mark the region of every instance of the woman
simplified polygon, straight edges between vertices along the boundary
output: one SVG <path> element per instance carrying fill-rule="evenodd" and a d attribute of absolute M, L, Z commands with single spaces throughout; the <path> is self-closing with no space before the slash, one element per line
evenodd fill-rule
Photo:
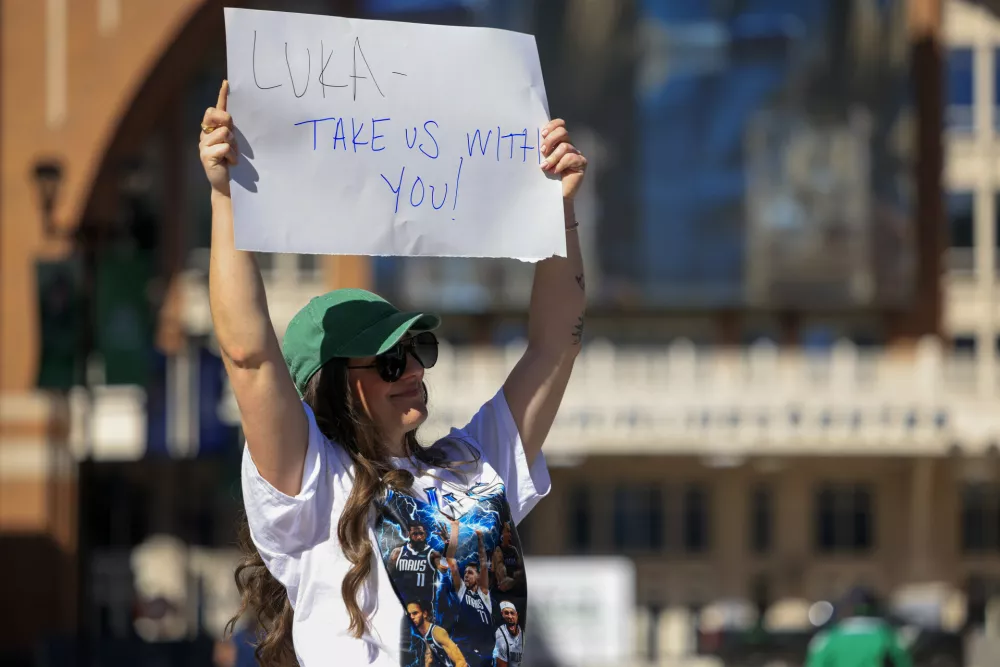
<path fill-rule="evenodd" d="M 210 301 L 216 335 L 239 407 L 246 440 L 241 478 L 247 519 L 242 542 L 246 554 L 236 573 L 244 611 L 253 608 L 263 633 L 257 651 L 262 665 L 424 665 L 429 654 L 406 611 L 411 602 L 433 610 L 433 624 L 443 627 L 471 666 L 491 665 L 496 629 L 487 574 L 490 564 L 485 556 L 502 544 L 503 525 L 518 523 L 550 487 L 541 448 L 561 402 L 580 343 L 584 308 L 584 278 L 572 201 L 582 181 L 586 160 L 571 144 L 563 120 L 551 121 L 543 131 L 543 172 L 562 179 L 568 254 L 537 263 L 531 299 L 527 349 L 496 395 L 463 427 L 427 449 L 418 445 L 414 432 L 428 416 L 423 374 L 437 359 L 436 315 L 402 312 L 370 292 L 346 288 L 315 298 L 291 320 L 280 347 L 270 322 L 263 284 L 252 253 L 235 250 L 228 167 L 239 159 L 231 119 L 226 110 L 228 84 L 223 82 L 217 106 L 205 111 L 199 153 L 211 187 L 213 219 L 210 278 Z M 453 566 L 464 574 L 457 587 L 451 577 Z"/>

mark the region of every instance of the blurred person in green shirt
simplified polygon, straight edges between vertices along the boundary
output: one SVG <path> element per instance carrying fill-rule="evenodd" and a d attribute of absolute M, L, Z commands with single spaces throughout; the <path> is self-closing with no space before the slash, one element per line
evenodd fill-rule
<path fill-rule="evenodd" d="M 874 595 L 863 589 L 858 588 L 852 591 L 845 600 L 846 617 L 816 635 L 809 645 L 805 667 L 914 667 L 911 658 L 907 650 L 901 645 L 894 627 L 879 615 Z"/>

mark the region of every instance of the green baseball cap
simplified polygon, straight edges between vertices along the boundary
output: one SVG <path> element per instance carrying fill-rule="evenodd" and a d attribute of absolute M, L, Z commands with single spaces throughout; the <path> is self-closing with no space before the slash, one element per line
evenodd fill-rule
<path fill-rule="evenodd" d="M 307 383 L 319 368 L 331 359 L 340 357 L 351 358 L 374 356 L 385 352 L 398 342 L 408 331 L 428 331 L 439 327 L 440 318 L 432 313 L 402 312 L 380 296 L 362 289 L 346 288 L 332 291 L 314 298 L 293 317 L 287 327 L 282 343 L 282 352 L 299 395 L 303 395 Z"/>

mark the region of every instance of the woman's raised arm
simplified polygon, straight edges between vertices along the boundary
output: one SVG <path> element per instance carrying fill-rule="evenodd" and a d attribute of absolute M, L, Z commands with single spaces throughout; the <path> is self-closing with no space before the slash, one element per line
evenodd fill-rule
<path fill-rule="evenodd" d="M 543 131 L 544 172 L 562 177 L 567 251 L 567 257 L 551 257 L 536 264 L 529 311 L 527 349 L 506 380 L 503 388 L 506 399 L 517 427 L 529 465 L 537 457 L 552 425 L 568 384 L 573 365 L 581 346 L 586 298 L 585 293 L 585 277 L 576 225 L 573 199 L 582 181 L 587 161 L 570 142 L 564 121 L 557 119 L 550 122 Z"/>
<path fill-rule="evenodd" d="M 212 317 L 223 360 L 240 410 L 243 429 L 253 461 L 262 477 L 282 493 L 295 496 L 300 489 L 308 437 L 308 422 L 283 357 L 270 320 L 263 283 L 253 254 L 235 249 L 232 202 L 230 197 L 229 164 L 236 164 L 238 157 L 231 116 L 227 112 L 228 82 L 223 82 L 216 107 L 209 108 L 205 113 L 200 144 L 200 157 L 212 189 L 212 229 L 209 292 Z"/>

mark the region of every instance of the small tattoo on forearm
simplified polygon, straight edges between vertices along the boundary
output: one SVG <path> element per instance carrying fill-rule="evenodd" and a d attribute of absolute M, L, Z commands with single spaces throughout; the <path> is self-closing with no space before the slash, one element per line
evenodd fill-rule
<path fill-rule="evenodd" d="M 574 345 L 581 345 L 584 329 L 584 320 L 582 314 L 578 320 L 577 324 L 574 325 L 574 329 L 572 335 Z"/>
<path fill-rule="evenodd" d="M 585 277 L 583 273 L 575 275 L 575 279 L 581 290 L 585 290 Z"/>

